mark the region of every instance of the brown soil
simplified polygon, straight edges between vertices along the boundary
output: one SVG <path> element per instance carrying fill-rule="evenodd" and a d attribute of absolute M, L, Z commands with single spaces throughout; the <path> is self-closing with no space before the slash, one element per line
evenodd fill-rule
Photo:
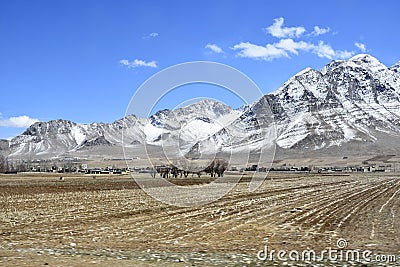
<path fill-rule="evenodd" d="M 261 188 L 251 194 L 248 190 L 248 178 L 243 180 L 227 195 L 214 203 L 198 207 L 184 208 L 166 205 L 153 199 L 142 191 L 129 176 L 80 176 L 74 175 L 66 176 L 62 182 L 58 176 L 18 175 L 0 175 L 0 265 L 14 266 L 84 266 L 93 264 L 107 266 L 112 264 L 130 266 L 268 266 L 255 256 L 267 244 L 269 249 L 298 250 L 311 249 L 320 251 L 329 247 L 336 248 L 336 241 L 340 238 L 347 239 L 348 249 L 370 250 L 374 252 L 400 256 L 400 180 L 395 174 L 362 174 L 340 175 L 294 174 L 270 174 Z M 212 181 L 204 177 L 173 180 L 178 184 L 188 186 Z"/>

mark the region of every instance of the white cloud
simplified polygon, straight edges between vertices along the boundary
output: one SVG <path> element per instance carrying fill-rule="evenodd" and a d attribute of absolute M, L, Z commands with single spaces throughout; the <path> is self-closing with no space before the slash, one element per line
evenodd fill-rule
<path fill-rule="evenodd" d="M 281 39 L 279 42 L 262 46 L 254 44 L 248 42 L 244 43 L 243 42 L 236 45 L 231 49 L 235 50 L 239 50 L 237 55 L 241 57 L 256 59 L 261 60 L 265 60 L 269 61 L 277 58 L 286 57 L 290 57 L 291 54 L 298 55 L 300 51 L 307 52 L 311 52 L 318 55 L 319 57 L 331 59 L 343 59 L 351 57 L 354 53 L 352 50 L 351 52 L 344 50 L 334 50 L 329 44 L 325 44 L 322 40 L 316 45 L 309 42 L 299 41 L 295 41 L 289 38 L 287 39 Z"/>
<path fill-rule="evenodd" d="M 281 39 L 278 43 L 274 44 L 276 47 L 297 55 L 298 54 L 298 50 L 302 51 L 306 51 L 310 50 L 314 48 L 314 45 L 311 44 L 303 41 L 296 42 L 291 39 Z"/>
<path fill-rule="evenodd" d="M 354 51 L 340 50 L 335 50 L 328 44 L 326 44 L 322 41 L 320 41 L 317 46 L 314 47 L 313 52 L 322 58 L 335 59 L 346 59 L 354 55 Z"/>
<path fill-rule="evenodd" d="M 127 68 L 145 67 L 157 68 L 157 64 L 156 61 L 151 61 L 147 62 L 143 60 L 136 59 L 132 61 L 130 61 L 126 59 L 123 59 L 118 62 L 123 65 L 129 67 Z"/>
<path fill-rule="evenodd" d="M 148 39 L 157 37 L 160 35 L 156 32 L 151 32 L 153 33 L 150 33 L 142 37 L 142 39 Z"/>
<path fill-rule="evenodd" d="M 330 45 L 326 44 L 322 41 L 320 41 L 317 46 L 316 45 L 313 51 L 316 54 L 320 57 L 324 58 L 333 59 L 335 56 L 335 52 L 333 48 Z"/>
<path fill-rule="evenodd" d="M 231 49 L 236 50 L 240 50 L 237 55 L 240 57 L 256 59 L 265 60 L 269 61 L 270 60 L 277 58 L 284 57 L 288 57 L 288 55 L 286 51 L 282 49 L 278 48 L 274 45 L 268 44 L 265 46 L 261 46 L 249 43 L 250 42 L 244 42 L 237 44 Z"/>
<path fill-rule="evenodd" d="M 311 31 L 311 35 L 313 36 L 317 36 L 325 34 L 329 32 L 330 30 L 330 28 L 329 27 L 325 28 L 321 28 L 318 26 L 314 26 L 314 29 L 312 33 Z"/>
<path fill-rule="evenodd" d="M 366 45 L 362 43 L 356 42 L 354 45 L 358 48 L 363 52 L 366 52 L 367 50 Z"/>
<path fill-rule="evenodd" d="M 280 18 L 275 19 L 273 24 L 270 26 L 266 28 L 266 31 L 272 35 L 272 36 L 280 38 L 284 38 L 291 37 L 289 38 L 300 37 L 303 33 L 307 32 L 305 28 L 301 26 L 293 27 L 283 27 L 284 23 L 284 18 L 280 17 Z M 329 27 L 323 28 L 322 28 L 318 26 L 314 26 L 314 27 L 313 31 L 308 35 L 311 36 L 317 36 L 325 34 L 331 31 Z"/>
<path fill-rule="evenodd" d="M 316 25 L 310 34 L 302 35 L 307 31 L 303 26 L 292 27 L 284 27 L 284 18 L 280 17 L 280 18 L 275 19 L 273 24 L 265 29 L 272 36 L 280 38 L 278 42 L 266 44 L 265 46 L 254 44 L 250 42 L 242 42 L 234 45 L 232 49 L 237 51 L 237 56 L 242 57 L 268 61 L 283 57 L 291 58 L 289 57 L 293 55 L 297 55 L 301 52 L 306 52 L 316 54 L 318 57 L 330 59 L 345 59 L 354 55 L 355 51 L 340 50 L 336 50 L 330 45 L 321 40 L 317 42 L 305 41 L 301 40 L 295 41 L 294 38 L 299 38 L 303 36 L 319 36 L 330 32 L 330 27 L 322 28 Z M 356 46 L 363 51 L 366 51 L 365 44 L 355 43 Z"/>
<path fill-rule="evenodd" d="M 336 58 L 339 59 L 347 59 L 353 56 L 354 54 L 355 56 L 355 52 L 353 51 L 342 50 L 338 50 L 337 52 L 336 50 Z"/>
<path fill-rule="evenodd" d="M 282 38 L 291 37 L 291 38 L 295 37 L 299 37 L 306 31 L 304 27 L 300 26 L 296 27 L 283 27 L 284 22 L 284 18 L 280 17 L 280 18 L 275 19 L 273 24 L 265 29 L 265 30 L 273 36 L 278 38 Z"/>
<path fill-rule="evenodd" d="M 222 53 L 224 52 L 219 46 L 215 44 L 210 44 L 210 43 L 206 45 L 205 48 L 208 49 L 209 49 L 215 53 Z"/>
<path fill-rule="evenodd" d="M 23 128 L 27 128 L 28 127 L 34 123 L 40 121 L 37 119 L 31 118 L 25 115 L 21 115 L 23 116 L 13 117 L 11 117 L 7 119 L 0 118 L 0 126 L 5 127 Z M 1 118 L 1 113 L 0 116 Z"/>

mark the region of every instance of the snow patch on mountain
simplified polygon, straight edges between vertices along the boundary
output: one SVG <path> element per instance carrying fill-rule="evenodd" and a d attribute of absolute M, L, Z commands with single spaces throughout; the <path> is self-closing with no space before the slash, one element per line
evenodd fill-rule
<path fill-rule="evenodd" d="M 159 128 L 149 123 L 147 124 L 145 124 L 143 128 L 144 135 L 146 136 L 146 141 L 150 143 L 155 142 L 160 136 L 161 135 L 166 132 L 163 128 Z"/>
<path fill-rule="evenodd" d="M 86 139 L 86 135 L 82 132 L 82 130 L 79 126 L 75 125 L 71 127 L 71 133 L 74 139 L 77 144 L 78 145 L 82 144 L 82 142 Z"/>

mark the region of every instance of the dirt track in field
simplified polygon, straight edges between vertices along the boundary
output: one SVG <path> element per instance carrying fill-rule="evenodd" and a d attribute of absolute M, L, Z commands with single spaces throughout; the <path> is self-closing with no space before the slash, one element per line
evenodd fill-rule
<path fill-rule="evenodd" d="M 347 249 L 371 250 L 375 253 L 396 255 L 400 265 L 400 178 L 393 174 L 361 174 L 339 175 L 301 174 L 270 174 L 261 188 L 252 193 L 248 192 L 248 179 L 244 179 L 227 195 L 214 203 L 200 207 L 184 208 L 169 206 L 153 199 L 140 190 L 129 176 L 99 177 L 65 177 L 65 181 L 60 181 L 57 176 L 0 176 L 0 261 L 1 265 L 52 266 L 78 266 L 94 264 L 107 266 L 112 264 L 134 266 L 267 266 L 255 256 L 266 244 L 269 249 L 298 250 L 311 249 L 320 251 L 329 247 L 336 248 L 336 243 L 339 238 L 347 239 Z M 198 179 L 177 180 L 180 184 L 188 186 L 211 181 Z"/>

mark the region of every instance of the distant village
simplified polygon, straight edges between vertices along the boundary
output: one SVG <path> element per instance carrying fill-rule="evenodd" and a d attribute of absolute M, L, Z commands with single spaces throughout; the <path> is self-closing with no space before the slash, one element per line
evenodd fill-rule
<path fill-rule="evenodd" d="M 153 167 L 119 167 L 114 164 L 110 164 L 110 166 L 102 167 L 91 166 L 87 163 L 81 163 L 84 161 L 79 158 L 63 158 L 58 160 L 50 159 L 46 160 L 42 159 L 30 160 L 26 160 L 0 161 L 0 173 L 6 173 L 13 174 L 24 172 L 62 173 L 74 173 L 98 175 L 117 175 L 128 174 L 132 172 L 141 173 L 154 173 L 155 169 L 168 167 L 163 165 Z M 397 172 L 396 164 L 392 162 L 363 161 L 360 165 L 332 166 L 297 166 L 285 163 L 280 165 L 275 163 L 269 168 L 256 165 L 250 165 L 245 168 L 239 168 L 235 166 L 228 166 L 226 171 L 235 172 L 264 172 L 297 173 L 341 173 L 364 172 Z M 124 161 L 124 159 L 105 159 L 105 161 Z"/>

